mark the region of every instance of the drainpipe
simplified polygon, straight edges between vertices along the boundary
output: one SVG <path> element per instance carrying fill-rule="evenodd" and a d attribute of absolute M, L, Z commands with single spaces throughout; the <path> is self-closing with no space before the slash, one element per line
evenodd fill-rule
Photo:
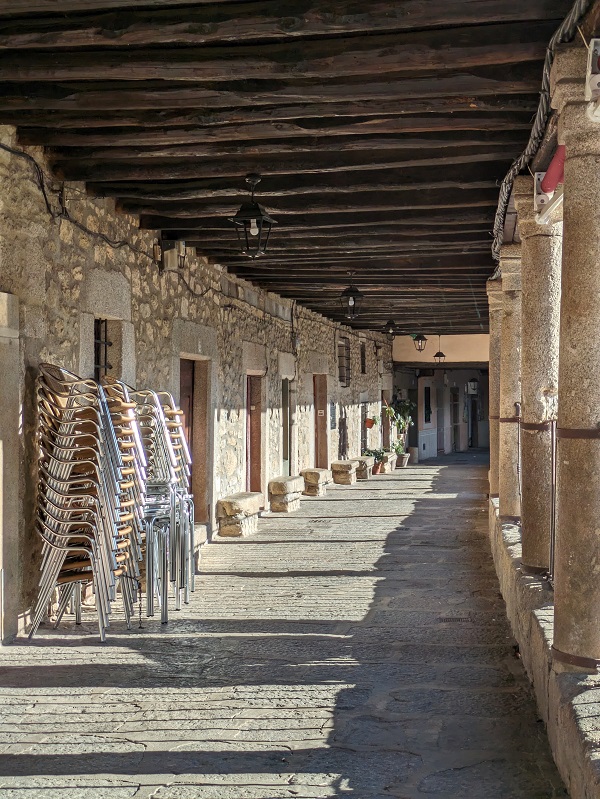
<path fill-rule="evenodd" d="M 541 190 L 546 194 L 552 194 L 556 189 L 558 185 L 564 182 L 565 145 L 559 145 L 556 150 L 551 162 L 541 183 Z"/>

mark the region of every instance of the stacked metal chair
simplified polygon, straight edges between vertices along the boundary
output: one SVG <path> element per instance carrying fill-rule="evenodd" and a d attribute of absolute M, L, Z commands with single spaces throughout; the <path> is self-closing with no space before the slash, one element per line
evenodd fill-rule
<path fill-rule="evenodd" d="M 181 411 L 177 409 L 172 396 L 164 392 L 159 394 L 150 390 L 131 391 L 131 400 L 137 403 L 136 412 L 147 463 L 146 501 L 145 507 L 146 551 L 146 588 L 147 616 L 154 616 L 154 601 L 157 596 L 163 624 L 168 621 L 168 595 L 170 582 L 175 601 L 175 609 L 180 610 L 182 600 L 188 603 L 190 590 L 194 588 L 193 540 L 194 518 L 193 502 L 189 490 L 190 465 L 191 461 L 181 422 Z"/>
<path fill-rule="evenodd" d="M 129 627 L 138 588 L 141 541 L 135 508 L 140 499 L 123 462 L 121 444 L 135 437 L 124 420 L 115 428 L 105 391 L 95 381 L 82 379 L 59 367 L 42 363 L 36 387 L 38 418 L 37 441 L 38 448 L 37 529 L 43 540 L 42 561 L 39 594 L 33 617 L 30 637 L 34 635 L 45 616 L 55 590 L 60 589 L 56 625 L 69 605 L 74 602 L 76 617 L 79 621 L 82 586 L 92 584 L 94 592 L 101 640 L 105 640 L 112 606 L 120 587 L 126 620 Z"/>
<path fill-rule="evenodd" d="M 190 492 L 191 468 L 191 458 L 183 425 L 183 413 L 176 405 L 172 396 L 167 392 L 158 392 L 157 396 L 161 403 L 172 448 L 175 454 L 176 462 L 175 470 L 176 482 L 174 490 L 176 511 L 176 520 L 179 530 L 177 539 L 172 538 L 172 548 L 173 556 L 171 560 L 172 581 L 183 591 L 185 603 L 189 602 L 189 592 L 194 590 L 194 511 L 193 498 Z"/>

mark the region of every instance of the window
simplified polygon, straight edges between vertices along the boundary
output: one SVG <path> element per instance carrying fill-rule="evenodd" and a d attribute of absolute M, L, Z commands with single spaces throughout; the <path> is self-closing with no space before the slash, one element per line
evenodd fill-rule
<path fill-rule="evenodd" d="M 350 386 L 351 376 L 350 342 L 349 338 L 340 338 L 338 341 L 338 347 L 337 351 L 338 357 L 338 369 L 339 381 L 342 386 L 346 387 Z"/>
<path fill-rule="evenodd" d="M 108 320 L 102 319 L 94 319 L 94 380 L 99 381 L 108 374 L 112 367 L 108 359 L 108 348 L 112 346 L 112 342 L 109 339 Z"/>
<path fill-rule="evenodd" d="M 360 356 L 361 370 L 361 374 L 366 374 L 367 371 L 366 366 L 366 343 L 361 341 L 360 346 Z"/>
<path fill-rule="evenodd" d="M 430 423 L 432 414 L 431 405 L 431 387 L 424 387 L 424 423 Z"/>

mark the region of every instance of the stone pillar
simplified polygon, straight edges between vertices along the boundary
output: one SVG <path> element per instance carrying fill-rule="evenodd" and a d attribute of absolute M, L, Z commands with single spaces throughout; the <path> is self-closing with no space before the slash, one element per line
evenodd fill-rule
<path fill-rule="evenodd" d="M 560 47 L 552 69 L 553 106 L 559 110 L 559 143 L 566 145 L 563 224 L 563 250 L 558 399 L 558 454 L 555 580 L 554 661 L 592 672 L 600 662 L 600 278 L 597 270 L 600 259 L 600 226 L 598 222 L 600 199 L 600 125 L 587 119 L 583 92 L 586 67 L 586 52 L 583 47 Z"/>
<path fill-rule="evenodd" d="M 502 275 L 502 310 L 500 360 L 500 408 L 499 431 L 499 514 L 502 522 L 519 523 L 521 514 L 519 475 L 519 426 L 516 403 L 521 403 L 521 298 L 520 245 L 506 245 L 502 247 L 500 263 Z"/>
<path fill-rule="evenodd" d="M 0 292 L 0 374 L 2 378 L 2 389 L 0 393 L 0 643 L 7 643 L 17 633 L 22 576 L 19 560 L 20 544 L 19 540 L 20 512 L 19 492 L 16 487 L 22 474 L 20 460 L 21 399 L 20 395 L 21 363 L 20 355 L 19 302 L 16 296 Z"/>
<path fill-rule="evenodd" d="M 489 488 L 490 498 L 498 498 L 499 494 L 499 428 L 500 406 L 500 373 L 502 302 L 502 285 L 500 280 L 487 280 L 487 290 L 489 309 L 489 328 L 490 332 L 489 347 L 489 410 L 488 414 L 489 422 L 490 450 Z"/>
<path fill-rule="evenodd" d="M 521 239 L 522 325 L 521 373 L 522 377 L 521 473 L 522 560 L 525 570 L 531 573 L 546 573 L 550 566 L 550 544 L 552 520 L 552 442 L 553 438 L 552 423 L 556 420 L 557 406 L 562 237 L 562 221 L 555 220 L 542 226 L 535 221 L 534 196 L 534 179 L 528 176 L 520 176 L 515 179 L 513 194 L 518 215 L 518 227 Z"/>

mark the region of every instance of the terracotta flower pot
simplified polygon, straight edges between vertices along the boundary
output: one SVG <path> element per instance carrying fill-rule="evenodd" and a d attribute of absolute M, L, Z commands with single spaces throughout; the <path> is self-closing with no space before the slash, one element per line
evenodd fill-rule
<path fill-rule="evenodd" d="M 397 468 L 406 468 L 408 464 L 410 457 L 410 453 L 406 453 L 398 455 L 397 464 Z"/>
<path fill-rule="evenodd" d="M 371 428 L 373 427 L 375 423 L 373 419 L 369 418 L 368 418 L 366 419 L 365 420 L 365 426 L 370 429 Z"/>
<path fill-rule="evenodd" d="M 372 472 L 372 474 L 380 474 L 383 465 L 382 462 L 376 462 L 373 467 Z"/>

